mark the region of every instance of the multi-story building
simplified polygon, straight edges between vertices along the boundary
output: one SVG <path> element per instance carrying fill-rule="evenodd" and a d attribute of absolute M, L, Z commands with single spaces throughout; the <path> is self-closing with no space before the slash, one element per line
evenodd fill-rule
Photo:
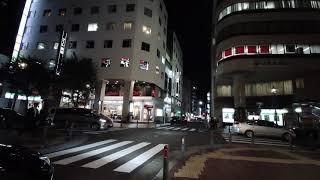
<path fill-rule="evenodd" d="M 281 125 L 283 122 L 282 115 L 288 111 L 294 102 L 309 101 L 309 100 L 318 101 L 320 100 L 317 75 L 320 69 L 320 63 L 319 59 L 320 55 L 320 18 L 318 15 L 320 7 L 320 1 L 316 0 L 280 0 L 274 1 L 240 0 L 233 1 L 225 0 L 215 1 L 215 13 L 214 18 L 215 32 L 214 36 L 215 40 L 215 55 L 214 59 L 216 64 L 215 69 L 211 72 L 215 73 L 214 100 L 216 114 L 223 119 L 228 119 L 232 118 L 232 113 L 236 110 L 245 108 L 252 115 L 260 115 L 259 119 L 275 121 Z"/>
<path fill-rule="evenodd" d="M 184 114 L 189 118 L 191 117 L 192 109 L 192 82 L 188 77 L 184 76 L 183 79 L 183 101 L 182 99 L 183 105 L 182 103 Z"/>
<path fill-rule="evenodd" d="M 167 36 L 167 28 L 168 14 L 163 0 L 91 0 L 27 0 L 20 26 L 13 55 L 13 59 L 19 56 L 36 57 L 45 60 L 51 65 L 55 65 L 61 32 L 67 33 L 67 39 L 65 52 L 65 59 L 72 58 L 89 58 L 93 60 L 98 76 L 99 82 L 96 87 L 95 108 L 106 115 L 122 117 L 123 120 L 150 121 L 163 118 L 164 96 L 163 92 L 165 85 L 165 67 Z"/>
<path fill-rule="evenodd" d="M 192 82 L 192 88 L 191 92 L 192 102 L 191 100 L 192 106 L 192 114 L 195 115 L 199 115 L 199 109 L 198 94 L 197 90 L 198 88 L 195 82 Z"/>

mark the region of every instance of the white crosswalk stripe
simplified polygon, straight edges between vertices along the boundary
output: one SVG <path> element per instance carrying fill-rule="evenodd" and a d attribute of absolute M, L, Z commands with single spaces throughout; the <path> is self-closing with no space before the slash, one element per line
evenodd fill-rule
<path fill-rule="evenodd" d="M 171 129 L 174 130 L 180 130 L 182 128 L 173 128 L 175 129 Z"/>
<path fill-rule="evenodd" d="M 98 169 L 118 161 L 125 157 L 128 159 L 127 162 L 123 162 L 119 166 L 111 170 L 118 172 L 126 173 L 130 173 L 139 167 L 143 165 L 158 154 L 159 154 L 166 144 L 158 144 L 150 145 L 153 143 L 145 142 L 123 141 L 119 141 L 113 139 L 107 140 L 85 145 L 48 154 L 46 156 L 50 158 L 53 163 L 59 165 L 69 165 L 76 162 L 78 163 L 72 165 L 78 165 L 83 168 Z M 108 152 L 108 154 L 104 156 L 100 154 Z"/>
<path fill-rule="evenodd" d="M 54 162 L 54 164 L 65 165 L 70 164 L 74 162 L 82 160 L 87 158 L 90 157 L 106 152 L 120 147 L 131 143 L 134 141 L 124 141 L 106 147 L 91 151 L 90 151 L 86 153 L 81 154 L 64 159 Z"/>
<path fill-rule="evenodd" d="M 280 140 L 271 139 L 259 138 L 255 138 L 254 140 L 254 144 L 259 145 L 276 146 L 282 147 L 286 147 L 290 146 L 290 144 L 286 142 L 284 142 Z M 252 143 L 250 138 L 245 137 L 236 135 L 233 135 L 231 139 L 231 140 L 233 143 L 246 144 L 250 144 Z M 223 134 L 224 139 L 228 142 L 229 142 L 229 135 L 225 134 Z"/>
<path fill-rule="evenodd" d="M 52 153 L 48 154 L 45 155 L 49 158 L 52 158 L 68 154 L 77 152 L 91 148 L 92 148 L 103 145 L 114 142 L 115 141 L 117 140 L 109 139 L 111 140 L 107 140 L 103 141 L 90 144 L 74 148 L 65 150 Z"/>
<path fill-rule="evenodd" d="M 160 144 L 147 151 L 133 159 L 117 168 L 113 171 L 129 173 L 131 172 L 138 167 L 161 151 L 164 148 L 165 144 Z"/>
<path fill-rule="evenodd" d="M 185 131 L 189 129 L 190 128 L 184 128 L 180 130 Z"/>
<path fill-rule="evenodd" d="M 193 132 L 197 130 L 195 129 L 190 129 L 189 131 Z"/>
<path fill-rule="evenodd" d="M 176 128 L 174 127 L 168 127 L 164 129 L 170 130 Z"/>
<path fill-rule="evenodd" d="M 195 128 L 178 127 L 173 127 L 175 126 L 171 127 L 169 126 L 166 126 L 162 127 L 158 127 L 154 129 L 161 130 L 165 130 L 180 131 L 185 131 L 194 132 L 198 130 Z"/>

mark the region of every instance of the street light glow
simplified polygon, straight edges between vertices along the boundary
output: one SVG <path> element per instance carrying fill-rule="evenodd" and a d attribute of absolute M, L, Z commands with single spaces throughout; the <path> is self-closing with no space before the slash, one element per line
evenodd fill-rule
<path fill-rule="evenodd" d="M 19 68 L 24 69 L 28 66 L 27 63 L 23 62 L 22 62 L 18 64 Z"/>
<path fill-rule="evenodd" d="M 199 105 L 203 105 L 203 102 L 201 101 L 199 101 Z"/>
<path fill-rule="evenodd" d="M 277 93 L 277 89 L 274 87 L 272 87 L 271 92 L 272 94 L 276 94 Z"/>

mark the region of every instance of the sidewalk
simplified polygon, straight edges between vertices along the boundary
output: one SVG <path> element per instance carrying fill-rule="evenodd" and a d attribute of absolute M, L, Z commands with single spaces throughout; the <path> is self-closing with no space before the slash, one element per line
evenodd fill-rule
<path fill-rule="evenodd" d="M 316 173 L 320 171 L 320 159 L 319 152 L 299 151 L 292 151 L 285 149 L 269 147 L 262 147 L 238 145 L 215 145 L 215 148 L 204 147 L 197 150 L 193 148 L 193 152 L 187 153 L 184 159 L 179 161 L 171 170 L 170 174 L 174 180 L 191 179 L 212 180 L 210 179 L 229 180 L 237 179 L 256 180 L 281 180 L 285 179 L 296 180 L 306 179 L 311 180 L 316 180 L 320 179 L 320 174 Z"/>

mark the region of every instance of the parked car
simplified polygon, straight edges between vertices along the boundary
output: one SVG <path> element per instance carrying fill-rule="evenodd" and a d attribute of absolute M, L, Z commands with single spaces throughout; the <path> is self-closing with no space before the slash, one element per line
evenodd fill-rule
<path fill-rule="evenodd" d="M 249 121 L 241 123 L 236 123 L 234 124 L 234 128 L 237 133 L 243 134 L 250 138 L 253 136 L 265 136 L 282 138 L 284 140 L 288 141 L 291 135 L 294 139 L 296 135 L 292 130 L 279 127 L 279 126 L 272 122 L 263 120 L 256 120 L 254 121 Z"/>
<path fill-rule="evenodd" d="M 173 124 L 186 124 L 187 122 L 188 121 L 184 118 L 178 116 L 174 116 L 170 119 L 170 123 Z"/>
<path fill-rule="evenodd" d="M 0 127 L 6 129 L 19 129 L 26 128 L 30 125 L 29 124 L 27 120 L 24 116 L 18 113 L 11 109 L 5 108 L 0 108 Z"/>
<path fill-rule="evenodd" d="M 101 114 L 94 113 L 93 110 L 81 108 L 53 108 L 55 109 L 51 109 L 47 118 L 47 121 L 52 121 L 55 127 L 62 128 L 67 128 L 71 126 L 72 123 L 75 127 L 90 128 L 96 130 L 108 128 L 113 127 L 113 120 Z"/>
<path fill-rule="evenodd" d="M 31 151 L 30 149 L 24 147 L 18 146 L 6 145 L 0 144 L 0 179 L 3 180 L 53 180 L 54 168 L 49 159 L 38 152 Z"/>

